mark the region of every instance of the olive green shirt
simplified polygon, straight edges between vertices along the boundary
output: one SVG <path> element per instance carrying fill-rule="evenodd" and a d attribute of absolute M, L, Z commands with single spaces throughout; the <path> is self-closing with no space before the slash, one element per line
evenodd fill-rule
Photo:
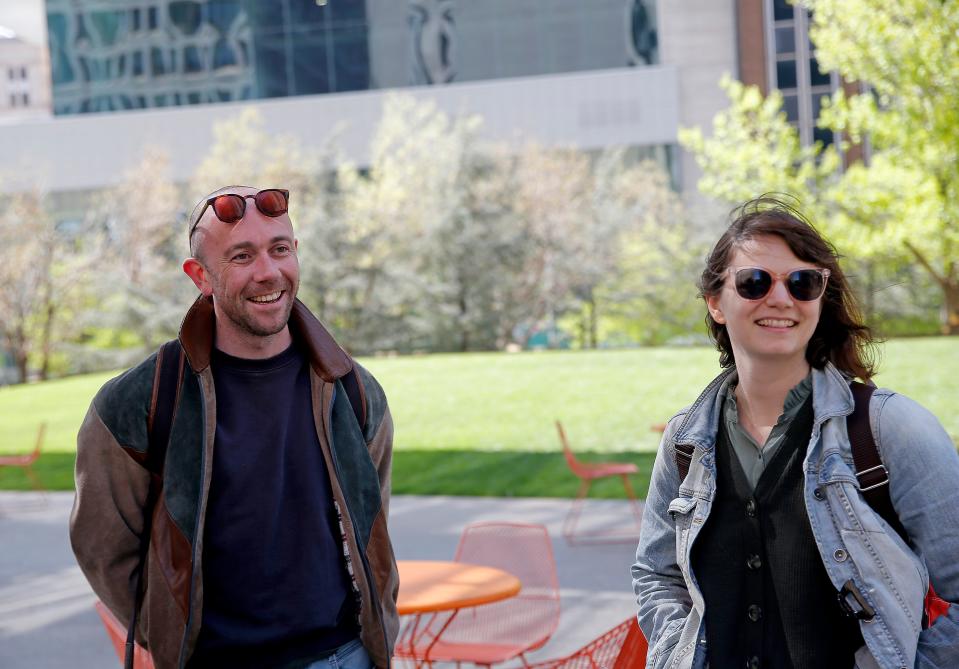
<path fill-rule="evenodd" d="M 724 403 L 723 414 L 730 443 L 737 456 L 748 481 L 754 490 L 767 465 L 775 455 L 792 421 L 812 390 L 812 378 L 810 373 L 787 393 L 782 412 L 764 444 L 760 446 L 751 435 L 740 425 L 735 392 L 738 382 L 738 377 L 734 371 L 729 384 Z"/>

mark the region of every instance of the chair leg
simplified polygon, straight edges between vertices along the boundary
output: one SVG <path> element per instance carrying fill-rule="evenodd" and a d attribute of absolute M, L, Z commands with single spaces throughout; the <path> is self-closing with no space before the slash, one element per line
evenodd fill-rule
<path fill-rule="evenodd" d="M 584 500 L 588 493 L 591 483 L 590 479 L 583 479 L 578 492 L 564 521 L 563 530 L 564 537 L 568 543 L 574 543 L 575 528 L 579 518 Z"/>
<path fill-rule="evenodd" d="M 25 467 L 25 472 L 31 482 L 33 488 L 40 493 L 45 502 L 47 499 L 47 491 L 43 486 L 39 478 L 31 466 Z"/>
<path fill-rule="evenodd" d="M 641 525 L 642 517 L 642 513 L 639 504 L 628 477 L 629 476 L 623 473 L 621 476 L 627 496 L 630 501 L 634 516 L 637 522 L 637 526 Z"/>

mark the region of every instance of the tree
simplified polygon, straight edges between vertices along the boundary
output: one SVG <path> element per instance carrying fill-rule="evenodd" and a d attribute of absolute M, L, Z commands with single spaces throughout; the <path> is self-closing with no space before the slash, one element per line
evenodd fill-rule
<path fill-rule="evenodd" d="M 870 0 L 808 0 L 802 4 L 814 12 L 811 33 L 819 63 L 825 68 L 836 70 L 846 82 L 865 82 L 869 86 L 859 95 L 838 91 L 821 115 L 819 125 L 844 133 L 850 143 L 868 142 L 871 155 L 868 162 L 855 164 L 839 175 L 836 151 L 818 144 L 803 149 L 781 110 L 781 96 L 775 91 L 764 100 L 757 91 L 729 81 L 724 83 L 732 105 L 715 118 L 713 136 L 706 140 L 699 131 L 683 131 L 680 141 L 696 154 L 705 174 L 699 186 L 704 192 L 730 202 L 741 201 L 765 191 L 786 191 L 796 196 L 833 241 L 862 257 L 892 262 L 915 261 L 933 278 L 942 292 L 944 333 L 959 334 L 959 59 L 959 4 L 913 0 L 888 4 Z"/>
<path fill-rule="evenodd" d="M 597 171 L 597 182 L 603 185 L 596 199 L 601 205 L 601 217 L 612 220 L 605 227 L 616 226 L 612 244 L 608 252 L 612 265 L 602 276 L 595 293 L 605 312 L 604 336 L 648 344 L 659 343 L 703 329 L 703 303 L 698 299 L 696 284 L 708 243 L 716 236 L 715 231 L 692 221 L 679 195 L 671 188 L 668 175 L 659 164 L 649 160 L 628 163 L 624 151 L 614 151 L 604 156 Z"/>
<path fill-rule="evenodd" d="M 848 96 L 839 90 L 821 122 L 848 134 L 854 142 L 868 140 L 874 154 L 869 165 L 852 165 L 834 194 L 837 222 L 855 230 L 856 240 L 874 252 L 886 250 L 912 258 L 931 275 L 942 291 L 944 308 L 943 332 L 959 335 L 959 39 L 959 5 L 954 2 L 931 2 L 920 0 L 885 3 L 870 0 L 809 0 L 814 20 L 810 31 L 822 67 L 838 71 L 845 80 L 867 82 L 869 89 L 860 94 Z"/>
<path fill-rule="evenodd" d="M 192 286 L 180 270 L 180 262 L 186 253 L 186 230 L 181 214 L 184 207 L 181 194 L 169 176 L 169 156 L 159 147 L 146 146 L 139 163 L 127 170 L 118 185 L 105 191 L 95 198 L 88 219 L 90 228 L 100 231 L 98 251 L 101 261 L 96 277 L 100 299 L 97 305 L 88 310 L 85 321 L 88 327 L 108 327 L 118 335 L 124 331 L 134 332 L 145 350 L 152 350 L 162 341 L 175 335 L 186 303 L 192 294 Z"/>
<path fill-rule="evenodd" d="M 38 191 L 5 194 L 7 205 L 0 214 L 0 283 L 5 287 L 0 293 L 0 332 L 6 347 L 13 355 L 18 382 L 27 382 L 30 367 L 34 366 L 41 380 L 48 379 L 54 354 L 59 344 L 74 334 L 78 307 L 84 296 L 89 270 L 93 263 L 93 256 L 85 253 L 79 242 L 57 229 L 49 208 L 48 195 Z"/>

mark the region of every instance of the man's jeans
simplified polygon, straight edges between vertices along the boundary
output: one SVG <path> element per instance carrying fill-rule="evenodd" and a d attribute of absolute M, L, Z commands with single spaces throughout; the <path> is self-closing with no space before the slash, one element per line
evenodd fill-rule
<path fill-rule="evenodd" d="M 373 669 L 372 663 L 364 647 L 359 639 L 355 639 L 340 647 L 332 654 L 326 658 L 311 663 L 304 669 Z"/>

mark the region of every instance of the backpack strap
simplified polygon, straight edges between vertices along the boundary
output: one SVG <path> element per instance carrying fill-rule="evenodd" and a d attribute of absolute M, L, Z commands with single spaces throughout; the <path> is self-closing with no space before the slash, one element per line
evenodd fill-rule
<path fill-rule="evenodd" d="M 144 467 L 150 472 L 150 482 L 147 499 L 144 508 L 144 523 L 140 542 L 139 559 L 134 582 L 134 607 L 127 633 L 124 662 L 125 669 L 132 669 L 135 655 L 135 632 L 144 594 L 142 576 L 148 554 L 154 511 L 162 489 L 164 464 L 175 410 L 183 377 L 185 358 L 182 347 L 178 340 L 174 339 L 162 345 L 157 354 L 152 399 L 147 421 L 148 431 L 148 451 Z"/>
<path fill-rule="evenodd" d="M 688 473 L 694 452 L 695 447 L 690 444 L 676 444 L 674 447 L 674 456 L 678 471 L 680 482 L 684 481 Z"/>
<path fill-rule="evenodd" d="M 355 363 L 348 373 L 340 379 L 346 392 L 361 431 L 365 434 L 366 422 L 366 400 L 364 387 L 359 375 Z"/>
<path fill-rule="evenodd" d="M 168 443 L 172 426 L 173 417 L 183 377 L 185 357 L 179 341 L 175 339 L 164 343 L 158 351 L 151 406 L 148 418 L 148 452 L 145 466 L 151 473 L 162 475 Z"/>
<path fill-rule="evenodd" d="M 847 418 L 847 427 L 857 479 L 860 485 L 860 491 L 868 504 L 878 514 L 908 543 L 908 536 L 893 507 L 889 493 L 889 476 L 876 444 L 869 420 L 869 404 L 876 387 L 854 381 L 850 386 L 854 399 L 854 410 Z"/>

